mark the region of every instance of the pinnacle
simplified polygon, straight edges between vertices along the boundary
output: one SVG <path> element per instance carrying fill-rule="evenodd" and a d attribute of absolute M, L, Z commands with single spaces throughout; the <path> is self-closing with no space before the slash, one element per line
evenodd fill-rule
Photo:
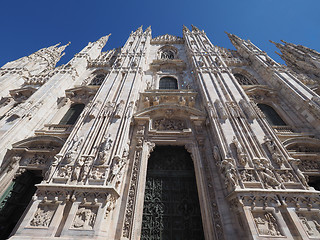
<path fill-rule="evenodd" d="M 148 26 L 148 27 L 145 31 L 144 33 L 148 33 L 151 32 L 151 26 Z"/>
<path fill-rule="evenodd" d="M 200 31 L 197 27 L 191 24 L 192 28 L 192 31 L 196 32 Z"/>
<path fill-rule="evenodd" d="M 184 24 L 183 26 L 183 31 L 187 32 L 191 32 L 190 31 Z"/>
<path fill-rule="evenodd" d="M 143 33 L 143 27 L 142 29 L 143 25 L 142 25 L 134 32 L 132 33 L 136 34 L 140 34 Z"/>

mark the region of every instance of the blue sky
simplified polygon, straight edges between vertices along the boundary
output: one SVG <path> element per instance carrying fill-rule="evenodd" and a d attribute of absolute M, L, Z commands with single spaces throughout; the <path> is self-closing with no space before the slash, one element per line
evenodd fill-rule
<path fill-rule="evenodd" d="M 192 24 L 205 31 L 213 44 L 228 48 L 233 48 L 224 31 L 233 33 L 245 39 L 249 39 L 260 48 L 265 51 L 278 62 L 280 58 L 273 52 L 277 50 L 268 40 L 278 41 L 282 39 L 286 41 L 304 45 L 320 52 L 320 0 L 202 0 L 194 1 L 186 0 L 182 1 L 174 0 L 150 1 L 93 0 L 89 1 L 79 0 L 57 0 L 53 1 L 45 0 L 40 1 L 36 0 L 29 1 L 15 0 L 6 1 L 2 0 L 1 4 L 0 25 L 1 29 L 0 48 L 0 67 L 9 61 L 28 55 L 37 50 L 60 42 L 64 44 L 71 40 L 71 44 L 66 50 L 66 54 L 61 60 L 59 64 L 68 62 L 75 53 L 79 52 L 90 41 L 94 41 L 104 35 L 113 33 L 105 49 L 123 46 L 131 31 L 142 25 L 146 28 L 151 24 L 153 37 L 167 33 L 173 35 L 182 36 L 182 26 L 185 25 L 190 28 Z"/>

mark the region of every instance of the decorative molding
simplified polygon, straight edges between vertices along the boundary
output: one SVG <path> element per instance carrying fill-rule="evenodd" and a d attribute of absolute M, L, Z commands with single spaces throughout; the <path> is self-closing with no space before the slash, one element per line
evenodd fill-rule
<path fill-rule="evenodd" d="M 183 38 L 167 34 L 166 34 L 164 35 L 163 35 L 156 37 L 152 39 L 151 39 L 150 43 L 153 44 L 183 44 L 184 42 Z"/>

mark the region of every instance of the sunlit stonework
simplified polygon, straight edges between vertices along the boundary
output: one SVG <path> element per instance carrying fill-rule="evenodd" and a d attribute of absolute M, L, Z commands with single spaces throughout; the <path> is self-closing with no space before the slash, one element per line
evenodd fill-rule
<path fill-rule="evenodd" d="M 54 45 L 4 65 L 0 71 L 0 239 L 80 239 L 133 240 L 188 239 L 192 240 L 279 239 L 320 239 L 320 97 L 320 53 L 306 47 L 285 42 L 276 44 L 287 66 L 279 64 L 249 41 L 227 33 L 236 50 L 230 50 L 213 45 L 204 32 L 193 26 L 191 30 L 183 26 L 183 37 L 165 35 L 152 38 L 150 27 L 143 31 L 142 27 L 131 33 L 124 47 L 102 52 L 109 35 L 89 44 L 66 64 L 55 67 L 67 46 Z"/>

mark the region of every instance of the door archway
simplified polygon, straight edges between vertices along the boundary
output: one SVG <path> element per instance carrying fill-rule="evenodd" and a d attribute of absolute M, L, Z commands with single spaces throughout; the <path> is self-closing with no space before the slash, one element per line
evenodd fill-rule
<path fill-rule="evenodd" d="M 203 240 L 204 238 L 199 201 L 193 163 L 190 155 L 183 146 L 157 146 L 151 154 L 148 162 L 145 192 L 144 203 L 141 239 L 146 240 L 156 240 L 173 239 L 178 240 L 182 239 Z"/>

